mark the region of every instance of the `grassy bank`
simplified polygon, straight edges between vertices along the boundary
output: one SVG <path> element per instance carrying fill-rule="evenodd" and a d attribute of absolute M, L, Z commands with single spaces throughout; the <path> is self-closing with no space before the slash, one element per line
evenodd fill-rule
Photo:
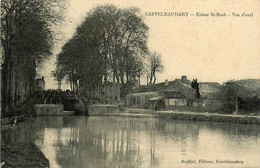
<path fill-rule="evenodd" d="M 102 115 L 116 116 L 120 116 L 141 117 L 152 117 L 159 118 L 172 119 L 189 120 L 200 121 L 221 122 L 237 123 L 242 124 L 255 124 L 260 125 L 260 116 L 241 115 L 225 114 L 211 113 L 203 112 L 199 112 L 179 111 L 156 111 L 144 109 L 129 108 L 123 107 L 125 108 L 122 108 L 120 113 L 110 113 L 104 114 Z"/>
<path fill-rule="evenodd" d="M 255 124 L 260 125 L 260 117 L 251 116 L 241 115 L 233 115 L 223 114 L 205 113 L 200 113 L 182 112 L 156 112 L 155 111 L 154 116 L 159 118 L 174 119 L 189 120 L 198 121 L 202 121 L 221 122 L 235 123 L 244 124 Z"/>
<path fill-rule="evenodd" d="M 31 143 L 9 143 L 7 144 L 2 144 L 1 147 L 1 162 L 4 166 L 1 167 L 6 168 L 17 167 L 22 168 L 24 167 L 29 168 L 44 168 L 49 167 L 49 163 L 48 159 L 46 159 L 42 152 L 33 144 Z"/>
<path fill-rule="evenodd" d="M 35 111 L 34 106 L 37 102 L 37 99 L 35 98 L 30 98 L 22 103 L 21 105 L 14 107 L 8 111 L 2 111 L 1 116 L 1 124 L 4 125 L 8 124 L 12 124 L 16 122 L 19 122 L 27 120 L 29 118 L 37 116 Z"/>

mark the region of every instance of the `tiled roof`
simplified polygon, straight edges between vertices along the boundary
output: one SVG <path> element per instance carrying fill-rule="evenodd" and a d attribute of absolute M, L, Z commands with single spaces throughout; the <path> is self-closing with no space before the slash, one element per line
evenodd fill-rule
<path fill-rule="evenodd" d="M 162 94 L 167 98 L 176 98 L 180 99 L 181 98 L 185 98 L 186 96 L 179 91 L 171 90 L 163 90 L 165 91 L 160 91 L 161 95 Z"/>
<path fill-rule="evenodd" d="M 159 90 L 163 89 L 176 82 L 179 82 L 186 86 L 191 87 L 190 84 L 191 86 L 191 81 L 187 80 L 187 81 L 184 82 L 186 83 L 181 82 L 181 79 L 176 79 L 172 81 L 170 81 L 169 80 L 168 85 L 165 86 L 165 82 L 158 83 L 153 85 L 142 85 L 139 87 L 133 90 L 132 93 L 147 92 L 159 91 Z"/>
<path fill-rule="evenodd" d="M 165 83 L 157 83 L 159 84 L 149 85 L 142 85 L 139 87 L 133 90 L 133 93 L 144 92 L 148 92 L 157 91 L 165 85 Z"/>

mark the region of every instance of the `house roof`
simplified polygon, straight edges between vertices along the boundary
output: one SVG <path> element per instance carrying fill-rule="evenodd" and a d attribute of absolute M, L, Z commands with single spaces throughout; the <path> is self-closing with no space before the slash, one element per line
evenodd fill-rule
<path fill-rule="evenodd" d="M 207 84 L 216 85 L 220 85 L 220 83 L 216 82 L 199 82 L 199 84 Z"/>
<path fill-rule="evenodd" d="M 191 81 L 187 80 L 183 82 L 182 83 L 181 79 L 176 79 L 172 81 L 169 81 L 167 86 L 166 84 L 165 86 L 165 82 L 163 82 L 151 85 L 141 85 L 141 86 L 137 88 L 132 91 L 133 93 L 146 92 L 158 91 L 163 89 L 167 89 L 166 88 L 174 83 L 178 82 L 181 83 L 186 86 L 191 88 Z"/>
<path fill-rule="evenodd" d="M 142 85 L 139 87 L 133 90 L 133 93 L 146 92 L 157 91 L 161 88 L 164 87 L 165 83 L 163 82 L 164 83 L 160 83 L 152 85 Z"/>
<path fill-rule="evenodd" d="M 149 101 L 153 101 L 164 100 L 166 98 L 163 96 L 158 96 L 160 97 L 154 97 L 147 100 Z"/>
<path fill-rule="evenodd" d="M 159 92 L 162 94 L 167 98 L 175 98 L 179 99 L 187 97 L 185 95 L 179 91 L 173 90 L 164 90 Z"/>

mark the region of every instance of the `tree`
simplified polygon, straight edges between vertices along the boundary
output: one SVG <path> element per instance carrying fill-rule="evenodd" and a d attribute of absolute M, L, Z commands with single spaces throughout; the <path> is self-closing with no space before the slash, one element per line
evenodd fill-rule
<path fill-rule="evenodd" d="M 196 98 L 200 98 L 199 86 L 199 82 L 198 84 L 197 79 L 193 79 L 192 84 L 191 82 L 191 87 L 194 89 L 196 89 Z"/>
<path fill-rule="evenodd" d="M 240 85 L 233 80 L 232 80 L 225 83 L 223 89 L 222 87 L 222 92 L 225 100 L 229 102 L 234 106 L 235 112 L 237 115 L 239 108 L 239 100 L 240 98 L 247 97 L 249 95 L 249 91 L 244 87 Z"/>
<path fill-rule="evenodd" d="M 51 51 L 53 43 L 53 36 L 51 28 L 51 25 L 59 20 L 60 16 L 57 12 L 58 3 L 62 2 L 47 0 L 1 0 L 1 41 L 3 45 L 3 87 L 3 103 L 5 106 L 5 111 L 9 111 L 24 100 L 28 98 L 29 95 L 33 93 L 34 89 L 34 83 L 36 72 L 36 67 L 40 66 L 43 62 L 51 56 Z M 53 9 L 54 5 L 56 9 Z"/>
<path fill-rule="evenodd" d="M 58 63 L 67 68 L 67 77 L 71 72 L 71 76 L 76 77 L 74 81 L 72 77 L 70 78 L 71 83 L 76 85 L 79 83 L 79 87 L 86 88 L 88 90 L 92 90 L 104 83 L 111 81 L 120 83 L 121 87 L 121 94 L 123 97 L 125 87 L 136 77 L 137 77 L 141 67 L 142 67 L 141 56 L 147 52 L 147 44 L 148 28 L 143 21 L 142 17 L 141 17 L 137 8 L 131 8 L 121 9 L 111 5 L 105 5 L 103 6 L 99 6 L 90 11 L 82 24 L 78 27 L 76 32 L 72 39 L 69 40 L 63 47 L 62 51 L 58 57 Z"/>
<path fill-rule="evenodd" d="M 61 67 L 59 66 L 57 66 L 54 72 L 53 70 L 51 73 L 51 77 L 52 75 L 58 83 L 58 88 L 60 91 L 61 87 L 61 83 L 64 77 L 65 77 L 65 73 Z"/>
<path fill-rule="evenodd" d="M 146 67 L 147 81 L 147 85 L 154 84 L 155 84 L 156 80 L 156 75 L 157 73 L 161 73 L 162 72 L 164 68 L 161 61 L 161 55 L 156 52 L 151 52 L 148 54 Z"/>

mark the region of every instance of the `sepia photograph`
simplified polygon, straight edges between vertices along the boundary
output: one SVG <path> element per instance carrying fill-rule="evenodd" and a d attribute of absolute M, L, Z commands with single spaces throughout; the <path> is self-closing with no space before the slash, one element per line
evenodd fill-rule
<path fill-rule="evenodd" d="M 2 168 L 260 168 L 260 0 L 254 0 L 92 0 L 0 0 L 1 4 L 0 82 L 1 146 L 0 156 Z"/>

